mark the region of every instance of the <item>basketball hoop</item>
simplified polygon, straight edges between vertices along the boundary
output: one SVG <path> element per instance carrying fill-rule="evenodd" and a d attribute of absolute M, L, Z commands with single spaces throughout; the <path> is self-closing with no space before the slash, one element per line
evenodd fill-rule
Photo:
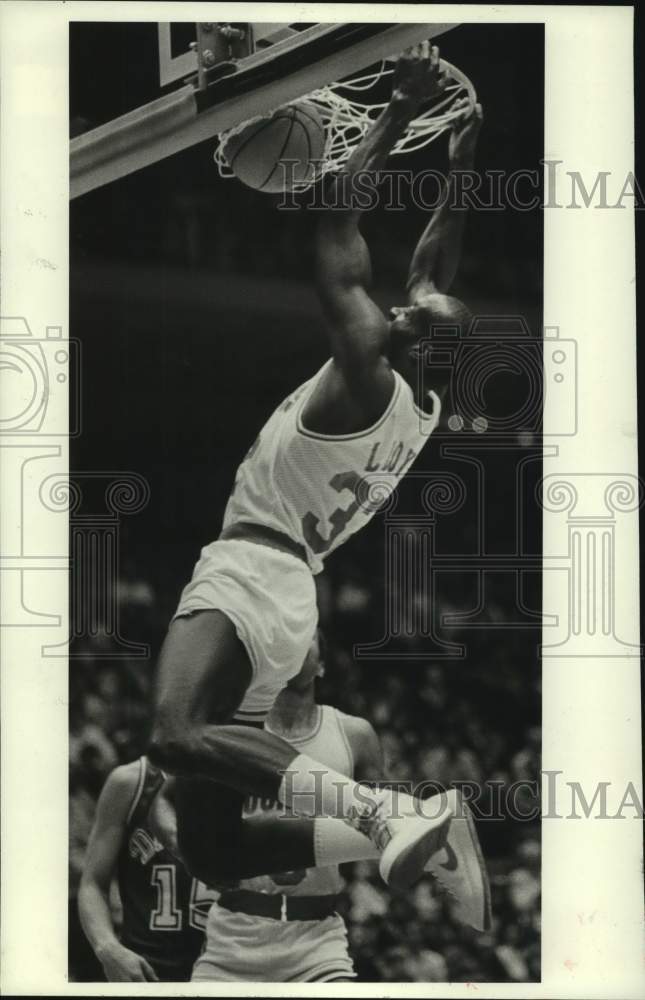
<path fill-rule="evenodd" d="M 314 178 L 294 185 L 294 190 L 306 190 L 324 175 L 341 167 L 387 105 L 387 102 L 373 103 L 356 99 L 355 95 L 368 92 L 385 77 L 393 73 L 395 67 L 388 61 L 382 61 L 378 70 L 365 75 L 346 79 L 339 83 L 330 84 L 304 95 L 302 99 L 315 106 L 325 125 L 327 136 L 323 160 Z M 442 59 L 441 68 L 447 71 L 450 81 L 445 90 L 428 104 L 420 115 L 410 122 L 405 132 L 392 149 L 393 154 L 411 153 L 427 145 L 444 132 L 463 111 L 454 107 L 460 98 L 467 97 L 471 109 L 477 101 L 474 85 L 460 69 Z M 228 178 L 235 176 L 223 153 L 228 140 L 248 126 L 263 119 L 264 115 L 241 122 L 233 128 L 220 133 L 214 159 L 221 177 Z"/>

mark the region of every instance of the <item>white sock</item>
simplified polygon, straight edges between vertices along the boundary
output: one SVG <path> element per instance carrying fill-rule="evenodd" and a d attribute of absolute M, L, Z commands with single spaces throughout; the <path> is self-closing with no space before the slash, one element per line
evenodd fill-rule
<path fill-rule="evenodd" d="M 314 822 L 314 846 L 316 865 L 323 866 L 334 865 L 354 861 L 375 859 L 379 857 L 379 852 L 370 839 L 344 821 L 329 817 L 317 817 Z"/>
<path fill-rule="evenodd" d="M 361 784 L 304 754 L 299 754 L 290 764 L 283 774 L 278 793 L 279 801 L 297 816 L 322 816 L 333 817 L 337 819 L 354 818 L 372 810 L 377 800 L 374 792 L 366 785 Z"/>

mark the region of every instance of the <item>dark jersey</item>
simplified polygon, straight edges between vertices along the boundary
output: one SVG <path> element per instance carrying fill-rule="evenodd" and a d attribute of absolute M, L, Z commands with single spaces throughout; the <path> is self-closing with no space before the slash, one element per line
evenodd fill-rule
<path fill-rule="evenodd" d="M 188 981 L 192 967 L 202 948 L 204 929 L 209 908 L 217 894 L 189 875 L 180 862 L 161 845 L 148 828 L 147 817 L 151 802 L 164 781 L 162 773 L 143 756 L 139 762 L 140 770 L 138 786 L 127 820 L 125 836 L 117 861 L 118 882 L 123 911 L 122 943 L 148 961 L 162 981 Z"/>

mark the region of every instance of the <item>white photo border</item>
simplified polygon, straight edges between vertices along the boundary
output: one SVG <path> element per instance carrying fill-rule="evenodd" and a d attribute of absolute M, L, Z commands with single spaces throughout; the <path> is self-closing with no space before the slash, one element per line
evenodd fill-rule
<path fill-rule="evenodd" d="M 19 492 L 10 485 L 10 473 L 32 477 L 41 453 L 52 469 L 68 475 L 67 437 L 63 434 L 42 441 L 1 439 L 5 574 L 13 573 L 11 559 L 26 555 L 15 539 L 45 559 L 39 578 L 39 603 L 56 609 L 59 624 L 6 627 L 2 634 L 2 918 L 3 990 L 17 995 L 284 996 L 374 995 L 375 986 L 208 984 L 76 984 L 67 982 L 67 852 L 68 688 L 66 659 L 41 658 L 41 645 L 62 641 L 69 634 L 65 579 L 66 532 L 52 538 L 48 521 L 34 512 L 25 525 Z M 2 85 L 2 316 L 26 318 L 34 336 L 68 336 L 68 25 L 70 20 L 199 21 L 212 17 L 212 4 L 48 2 L 5 2 L 0 10 Z M 558 439 L 556 456 L 546 447 L 543 476 L 625 477 L 637 475 L 633 198 L 621 208 L 545 209 L 544 322 L 579 343 L 580 425 L 577 436 Z M 588 178 L 607 170 L 616 200 L 633 165 L 632 7 L 477 5 L 243 4 L 222 4 L 217 14 L 236 20 L 368 21 L 374 19 L 446 22 L 543 22 L 546 30 L 545 159 L 560 162 L 559 171 L 580 171 Z M 543 820 L 542 983 L 530 984 L 380 984 L 378 996 L 459 997 L 638 997 L 645 986 L 642 952 L 642 825 L 627 811 L 623 820 Z M 561 771 L 586 787 L 610 780 L 616 808 L 627 784 L 632 781 L 642 803 L 640 697 L 638 608 L 638 509 L 620 514 L 615 632 L 633 651 L 624 657 L 600 656 L 593 636 L 570 657 L 551 656 L 543 660 L 543 769 Z M 562 558 L 562 526 L 559 514 L 544 514 L 544 561 Z M 568 597 L 544 572 L 544 611 Z M 60 426 L 67 426 L 64 393 L 53 398 Z M 22 452 L 34 461 L 17 464 Z"/>

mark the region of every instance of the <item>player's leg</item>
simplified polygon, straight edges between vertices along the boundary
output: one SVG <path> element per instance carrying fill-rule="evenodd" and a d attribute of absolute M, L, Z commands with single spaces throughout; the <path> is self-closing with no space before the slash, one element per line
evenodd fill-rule
<path fill-rule="evenodd" d="M 369 859 L 376 860 L 380 856 L 372 841 L 342 820 L 327 818 L 285 817 L 277 813 L 256 814 L 247 818 L 242 817 L 243 794 L 206 779 L 177 779 L 175 786 L 179 851 L 184 863 L 194 876 L 209 884 L 224 883 L 285 870 L 319 867 Z"/>
<path fill-rule="evenodd" d="M 257 816 L 243 821 L 241 813 L 245 793 L 277 799 L 283 772 L 299 755 L 289 744 L 268 732 L 242 725 L 226 725 L 241 703 L 253 675 L 247 652 L 232 623 L 222 612 L 213 609 L 177 619 L 172 623 L 159 658 L 157 721 L 149 756 L 168 771 L 177 766 L 175 793 L 179 849 L 191 873 L 209 884 L 226 878 L 239 879 L 294 868 L 303 868 L 379 856 L 370 841 L 341 820 L 296 818 L 282 819 L 277 815 Z M 347 784 L 350 780 L 312 761 L 315 782 L 322 778 Z M 318 788 L 299 795 L 297 804 L 316 812 Z M 202 771 L 208 767 L 214 779 L 189 774 L 194 765 Z M 337 789 L 331 785 L 333 799 L 327 804 L 336 807 Z"/>
<path fill-rule="evenodd" d="M 174 793 L 180 853 L 192 874 L 209 884 L 227 878 L 238 879 L 284 870 L 378 857 L 378 852 L 367 838 L 342 821 L 323 818 L 314 821 L 305 818 L 283 822 L 273 814 L 242 819 L 244 792 L 232 787 L 237 777 L 228 764 L 219 774 L 230 779 L 228 784 L 201 777 L 177 776 Z M 252 672 L 245 649 L 228 618 L 220 611 L 203 611 L 173 622 L 159 659 L 158 704 L 177 732 L 201 726 L 204 719 L 230 719 L 244 696 Z M 275 736 L 246 726 L 222 726 L 219 735 L 230 743 L 232 729 L 241 743 L 258 737 L 280 753 L 276 768 L 295 756 L 296 751 Z M 256 772 L 254 794 L 274 797 L 275 781 L 267 789 L 265 767 L 269 756 L 263 749 Z M 152 760 L 157 759 L 154 742 L 149 751 Z M 224 657 L 228 665 L 225 672 L 220 664 Z M 234 770 L 238 771 L 237 757 L 234 753 Z"/>
<path fill-rule="evenodd" d="M 248 656 L 229 618 L 214 609 L 174 620 L 159 658 L 157 730 L 148 754 L 168 770 L 171 761 L 181 768 L 175 784 L 178 847 L 190 873 L 206 882 L 246 877 L 251 867 L 263 874 L 294 866 L 309 867 L 315 864 L 312 820 L 303 819 L 271 829 L 245 832 L 242 810 L 245 792 L 252 791 L 260 796 L 274 794 L 275 772 L 287 765 L 297 752 L 278 737 L 249 727 L 218 725 L 230 719 L 242 701 L 253 674 Z M 194 732 L 204 738 L 211 758 L 211 773 L 222 781 L 190 775 Z"/>
<path fill-rule="evenodd" d="M 177 836 L 180 855 L 191 874 L 208 884 L 219 885 L 294 867 L 308 868 L 316 865 L 314 830 L 314 820 L 302 818 L 281 819 L 275 815 L 262 822 L 262 817 L 255 817 L 251 820 L 242 818 L 244 795 L 236 790 L 203 778 L 191 779 L 177 778 L 175 793 L 178 827 Z"/>
<path fill-rule="evenodd" d="M 211 779 L 231 787 L 242 793 L 277 799 L 297 813 L 312 816 L 318 814 L 346 816 L 362 806 L 364 812 L 374 798 L 369 789 L 300 753 L 281 738 L 266 731 L 230 722 L 253 678 L 253 670 L 246 649 L 229 618 L 222 611 L 210 610 L 177 619 L 172 623 L 159 658 L 157 711 L 149 755 L 151 760 L 165 771 L 182 777 Z"/>
<path fill-rule="evenodd" d="M 296 815 L 322 815 L 345 817 L 371 835 L 382 852 L 381 871 L 385 880 L 404 888 L 421 875 L 426 860 L 444 845 L 451 818 L 449 811 L 430 820 L 422 816 L 404 818 L 393 814 L 388 797 L 374 792 L 301 753 L 274 734 L 229 723 L 253 679 L 253 665 L 232 621 L 220 610 L 205 610 L 173 621 L 162 650 L 159 665 L 159 691 L 155 727 L 149 753 L 152 762 L 178 777 L 210 779 L 243 793 L 277 799 Z M 188 863 L 196 875 L 207 854 L 207 827 L 203 826 L 199 848 L 190 837 Z M 274 830 L 277 839 L 296 837 L 295 826 L 290 829 L 288 820 Z M 261 873 L 279 870 L 284 865 L 270 860 L 263 852 Z M 287 867 L 307 867 L 313 863 L 311 853 L 309 863 L 293 857 Z M 178 828 L 186 830 L 186 805 L 178 817 Z M 200 809 L 193 795 L 187 794 L 195 810 Z M 219 867 L 219 859 L 212 852 L 213 863 Z M 308 831 L 302 842 L 310 844 Z"/>
<path fill-rule="evenodd" d="M 372 799 L 370 791 L 347 777 L 301 754 L 281 738 L 266 731 L 231 722 L 253 678 L 253 669 L 247 651 L 230 619 L 220 610 L 207 610 L 176 619 L 171 625 L 159 658 L 157 710 L 153 735 L 149 750 L 150 759 L 165 771 L 182 777 L 210 779 L 231 787 L 242 793 L 277 799 L 297 813 L 348 816 L 356 806 L 367 808 Z"/>
<path fill-rule="evenodd" d="M 176 619 L 172 622 L 160 654 L 158 666 L 156 719 L 149 754 L 152 761 L 168 772 L 188 777 L 203 777 L 222 782 L 243 792 L 268 796 L 276 793 L 276 775 L 287 768 L 296 753 L 285 741 L 264 731 L 230 723 L 253 678 L 253 670 L 247 651 L 230 619 L 220 610 L 204 610 Z"/>
<path fill-rule="evenodd" d="M 240 704 L 253 675 L 247 652 L 228 617 L 215 609 L 176 619 L 172 624 L 159 659 L 157 723 L 149 754 L 152 760 L 169 771 L 178 764 L 175 791 L 179 850 L 190 872 L 207 883 L 243 878 L 294 868 L 306 868 L 327 862 L 329 850 L 333 849 L 333 859 L 356 860 L 375 851 L 367 839 L 339 821 L 341 848 L 337 846 L 339 835 L 329 839 L 322 828 L 315 837 L 314 820 L 305 818 L 282 819 L 274 815 L 243 820 L 241 813 L 245 793 L 277 799 L 281 773 L 297 755 L 297 751 L 281 739 L 265 731 L 242 725 L 226 725 Z M 190 775 L 196 743 L 200 768 L 206 758 L 214 779 Z M 318 773 L 322 773 L 323 765 L 317 764 Z"/>

